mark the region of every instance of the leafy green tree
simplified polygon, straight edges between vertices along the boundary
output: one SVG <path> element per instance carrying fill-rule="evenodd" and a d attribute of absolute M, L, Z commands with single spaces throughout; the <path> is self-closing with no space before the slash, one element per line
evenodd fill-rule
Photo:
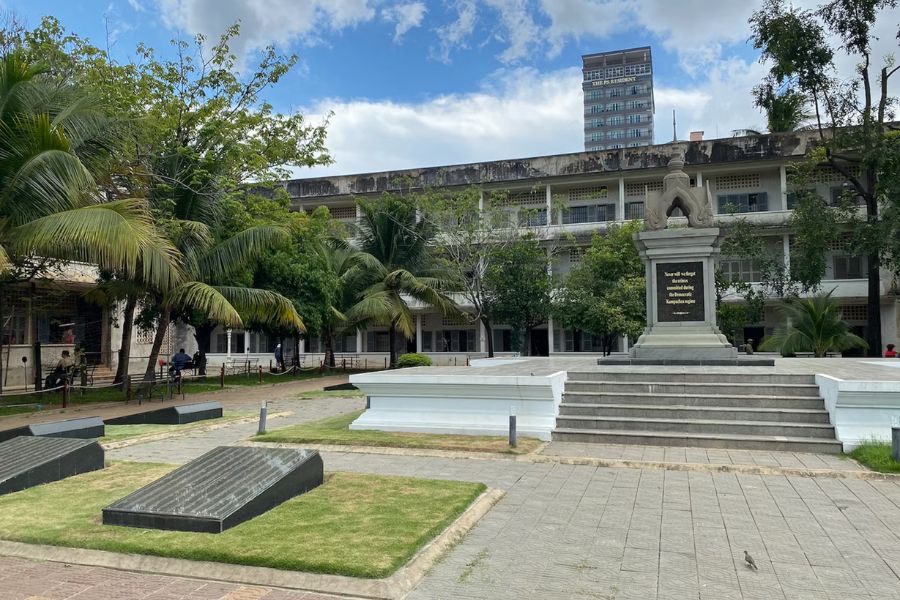
<path fill-rule="evenodd" d="M 527 356 L 530 351 L 532 330 L 542 323 L 546 322 L 551 313 L 551 280 L 548 254 L 534 234 L 527 234 L 508 245 L 494 249 L 485 275 L 484 282 L 489 300 L 490 316 L 496 323 L 506 323 L 512 327 L 514 348 Z"/>
<path fill-rule="evenodd" d="M 867 346 L 866 341 L 849 331 L 848 325 L 842 320 L 840 306 L 837 300 L 832 298 L 830 293 L 801 299 L 797 298 L 782 304 L 781 310 L 786 324 L 782 330 L 764 339 L 759 348 L 766 351 L 779 351 L 784 355 L 790 356 L 800 352 L 812 352 L 815 357 L 824 357 L 829 351 L 842 351 L 858 347 L 863 348 Z"/>
<path fill-rule="evenodd" d="M 640 222 L 630 222 L 620 227 L 611 226 L 604 235 L 594 235 L 590 247 L 586 250 L 581 264 L 570 271 L 561 287 L 557 289 L 553 297 L 553 313 L 563 324 L 601 337 L 604 355 L 610 355 L 619 336 L 628 336 L 635 340 L 646 326 L 646 313 L 644 268 L 633 241 L 633 234 L 640 230 Z"/>
<path fill-rule="evenodd" d="M 769 83 L 755 87 L 756 101 L 757 105 L 762 108 L 766 116 L 769 133 L 784 133 L 798 131 L 811 116 L 807 109 L 808 102 L 805 95 L 792 89 L 788 89 L 779 93 Z"/>
<path fill-rule="evenodd" d="M 898 231 L 896 206 L 900 199 L 888 192 L 894 187 L 889 181 L 899 176 L 891 167 L 897 160 L 890 155 L 899 148 L 890 142 L 893 135 L 893 107 L 896 101 L 889 93 L 890 79 L 900 68 L 890 56 L 879 66 L 872 55 L 873 27 L 886 10 L 896 7 L 896 0 L 831 0 L 812 10 L 798 8 L 782 0 L 768 0 L 750 19 L 754 46 L 762 51 L 760 59 L 770 67 L 762 87 L 788 88 L 804 96 L 813 110 L 819 148 L 808 157 L 811 162 L 834 169 L 844 177 L 849 187 L 847 196 L 860 198 L 865 206 L 864 216 L 844 204 L 826 210 L 840 213 L 838 219 L 851 234 L 854 250 L 866 256 L 868 267 L 868 320 L 866 335 L 870 355 L 879 355 L 881 346 L 881 265 L 897 272 L 900 268 L 900 256 L 895 253 L 896 246 L 885 234 Z M 858 63 L 850 79 L 836 71 L 835 56 L 843 53 Z M 796 218 L 795 225 L 800 228 L 817 226 L 815 222 L 821 215 L 806 210 L 806 218 Z M 766 95 L 757 93 L 757 102 Z"/>
<path fill-rule="evenodd" d="M 415 333 L 415 323 L 407 298 L 416 300 L 434 308 L 445 315 L 459 316 L 460 312 L 456 304 L 447 294 L 455 288 L 455 281 L 440 270 L 435 260 L 433 242 L 436 231 L 427 220 L 419 219 L 417 204 L 414 198 L 385 193 L 379 200 L 372 202 L 358 200 L 361 216 L 357 241 L 360 250 L 369 256 L 358 281 L 361 290 L 356 304 L 349 309 L 346 316 L 351 322 L 368 322 L 386 325 L 389 329 L 390 365 L 395 367 L 398 347 L 398 331 L 405 339 L 412 339 Z"/>

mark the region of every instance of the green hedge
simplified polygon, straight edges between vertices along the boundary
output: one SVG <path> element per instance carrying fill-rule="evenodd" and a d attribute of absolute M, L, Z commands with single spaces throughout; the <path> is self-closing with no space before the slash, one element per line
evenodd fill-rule
<path fill-rule="evenodd" d="M 432 366 L 432 361 L 429 356 L 417 353 L 407 353 L 398 357 L 397 362 L 397 367 L 400 368 L 424 366 Z"/>

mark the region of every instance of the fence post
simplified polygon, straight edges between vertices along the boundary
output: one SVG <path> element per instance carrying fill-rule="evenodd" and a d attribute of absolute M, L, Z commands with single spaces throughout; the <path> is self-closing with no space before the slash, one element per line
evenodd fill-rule
<path fill-rule="evenodd" d="M 261 365 L 259 365 L 258 368 L 258 383 L 263 383 L 263 370 Z"/>
<path fill-rule="evenodd" d="M 126 402 L 130 404 L 133 399 L 133 393 L 131 377 L 130 375 L 126 375 L 123 381 L 124 391 L 125 389 Z"/>
<path fill-rule="evenodd" d="M 223 364 L 221 365 L 220 378 L 220 387 L 224 389 L 225 369 L 225 365 Z"/>
<path fill-rule="evenodd" d="M 69 388 L 68 379 L 64 378 L 63 384 L 62 397 L 62 406 L 64 409 L 68 407 L 69 395 Z"/>

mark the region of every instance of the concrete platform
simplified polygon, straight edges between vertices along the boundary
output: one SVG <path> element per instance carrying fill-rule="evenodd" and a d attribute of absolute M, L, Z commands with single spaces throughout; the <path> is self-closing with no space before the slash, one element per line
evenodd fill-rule
<path fill-rule="evenodd" d="M 190 404 L 164 407 L 114 418 L 105 420 L 109 425 L 155 424 L 174 425 L 185 424 L 203 420 L 219 418 L 223 416 L 223 406 L 218 402 L 205 402 Z"/>
<path fill-rule="evenodd" d="M 77 439 L 23 436 L 0 443 L 0 494 L 11 493 L 83 473 L 104 468 L 104 450 L 96 441 Z"/>
<path fill-rule="evenodd" d="M 55 437 L 60 438 L 93 439 L 105 436 L 105 428 L 103 420 L 98 417 L 86 417 L 75 419 L 69 419 L 33 424 L 21 427 L 0 431 L 0 442 L 13 439 L 22 436 Z"/>
<path fill-rule="evenodd" d="M 321 485 L 323 481 L 323 464 L 317 450 L 259 448 L 222 446 L 207 453 L 108 506 L 102 510 L 104 524 L 170 530 L 217 533 L 264 513 L 287 500 Z"/>

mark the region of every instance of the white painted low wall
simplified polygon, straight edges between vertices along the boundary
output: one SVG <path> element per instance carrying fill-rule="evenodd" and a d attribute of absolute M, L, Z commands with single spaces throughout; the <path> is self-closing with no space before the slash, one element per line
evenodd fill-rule
<path fill-rule="evenodd" d="M 891 442 L 891 426 L 894 419 L 900 419 L 900 381 L 849 381 L 822 374 L 816 374 L 815 379 L 830 416 L 830 421 L 835 428 L 836 438 L 843 443 L 843 451 L 850 451 L 862 442 L 874 440 Z"/>
<path fill-rule="evenodd" d="M 518 435 L 550 440 L 567 376 L 565 371 L 545 376 L 478 376 L 478 368 L 471 368 L 471 374 L 440 374 L 441 368 L 415 368 L 376 373 L 351 374 L 350 381 L 369 397 L 369 409 L 350 425 L 351 429 L 475 435 L 507 435 L 510 410 L 515 410 Z"/>

